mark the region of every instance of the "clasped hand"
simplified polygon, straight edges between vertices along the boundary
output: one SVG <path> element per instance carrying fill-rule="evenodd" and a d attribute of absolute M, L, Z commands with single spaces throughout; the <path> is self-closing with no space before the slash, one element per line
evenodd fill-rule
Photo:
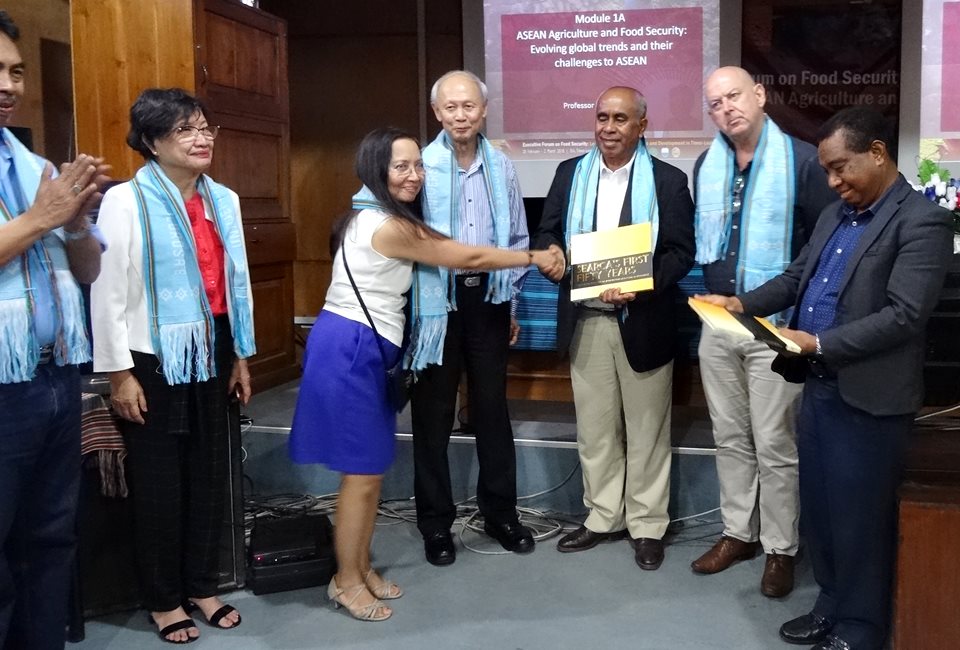
<path fill-rule="evenodd" d="M 42 173 L 35 200 L 27 214 L 38 220 L 42 228 L 48 231 L 65 225 L 68 230 L 86 227 L 85 214 L 96 205 L 101 197 L 98 188 L 103 186 L 109 179 L 108 173 L 110 166 L 103 163 L 103 158 L 96 158 L 86 154 L 79 154 L 75 160 L 61 165 L 59 177 L 53 178 L 53 164 L 47 163 Z"/>
<path fill-rule="evenodd" d="M 533 260 L 542 274 L 553 282 L 558 282 L 564 275 L 566 268 L 566 260 L 563 251 L 557 245 L 553 244 L 544 250 L 533 251 L 534 258 Z"/>

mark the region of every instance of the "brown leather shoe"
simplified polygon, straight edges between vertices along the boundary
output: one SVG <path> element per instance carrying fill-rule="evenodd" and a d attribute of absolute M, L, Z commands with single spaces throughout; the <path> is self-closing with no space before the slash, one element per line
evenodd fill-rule
<path fill-rule="evenodd" d="M 752 559 L 757 553 L 760 547 L 759 542 L 746 542 L 722 535 L 716 544 L 699 558 L 690 564 L 694 572 L 702 574 L 712 574 L 720 572 L 728 568 L 737 561 Z"/>
<path fill-rule="evenodd" d="M 785 596 L 793 590 L 794 584 L 794 557 L 780 554 L 767 554 L 765 567 L 761 582 L 761 592 L 766 596 L 772 598 L 780 598 Z"/>

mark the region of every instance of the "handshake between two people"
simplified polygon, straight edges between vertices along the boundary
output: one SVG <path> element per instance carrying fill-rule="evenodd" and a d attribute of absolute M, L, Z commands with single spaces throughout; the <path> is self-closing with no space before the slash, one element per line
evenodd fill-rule
<path fill-rule="evenodd" d="M 534 255 L 534 260 L 543 275 L 553 282 L 559 282 L 567 271 L 566 259 L 563 251 L 557 244 L 551 244 L 546 250 L 538 251 L 532 251 Z M 635 299 L 637 292 L 621 292 L 619 288 L 612 288 L 603 291 L 598 297 L 602 302 L 617 306 L 621 306 Z M 550 261 L 546 266 L 542 266 L 539 260 Z"/>
<path fill-rule="evenodd" d="M 555 244 L 551 244 L 546 250 L 531 250 L 532 259 L 532 263 L 536 265 L 541 273 L 553 282 L 558 282 L 563 276 L 566 270 L 566 258 L 561 248 Z"/>

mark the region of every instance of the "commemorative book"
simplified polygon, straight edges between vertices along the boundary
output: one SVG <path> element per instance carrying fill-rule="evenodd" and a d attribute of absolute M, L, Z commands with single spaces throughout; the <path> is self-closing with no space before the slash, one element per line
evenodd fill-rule
<path fill-rule="evenodd" d="M 689 297 L 688 304 L 705 324 L 713 329 L 717 329 L 752 338 L 767 344 L 770 348 L 778 352 L 801 354 L 801 349 L 796 343 L 780 335 L 776 327 L 765 318 L 750 316 L 740 313 L 731 312 L 725 308 Z"/>
<path fill-rule="evenodd" d="M 647 291 L 654 288 L 652 273 L 652 240 L 650 224 L 643 223 L 608 230 L 572 235 L 570 246 L 571 280 L 571 301 L 578 301 L 595 298 L 607 289 L 618 288 L 623 292 Z"/>

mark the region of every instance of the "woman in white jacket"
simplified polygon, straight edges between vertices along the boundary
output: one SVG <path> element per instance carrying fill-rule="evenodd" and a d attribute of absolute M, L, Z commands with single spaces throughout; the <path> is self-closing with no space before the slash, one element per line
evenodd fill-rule
<path fill-rule="evenodd" d="M 255 353 L 251 292 L 237 194 L 204 175 L 211 163 L 216 130 L 200 101 L 178 89 L 151 89 L 143 91 L 131 109 L 131 128 L 126 142 L 147 161 L 131 181 L 111 188 L 103 198 L 98 224 L 108 246 L 99 278 L 90 288 L 95 371 L 109 373 L 113 408 L 122 421 L 134 509 L 138 568 L 144 605 L 164 642 L 187 643 L 199 637 L 199 631 L 185 609 L 199 608 L 207 623 L 224 630 L 240 625 L 239 613 L 217 597 L 219 546 L 227 478 L 227 395 L 234 392 L 244 404 L 251 394 L 246 358 Z"/>

